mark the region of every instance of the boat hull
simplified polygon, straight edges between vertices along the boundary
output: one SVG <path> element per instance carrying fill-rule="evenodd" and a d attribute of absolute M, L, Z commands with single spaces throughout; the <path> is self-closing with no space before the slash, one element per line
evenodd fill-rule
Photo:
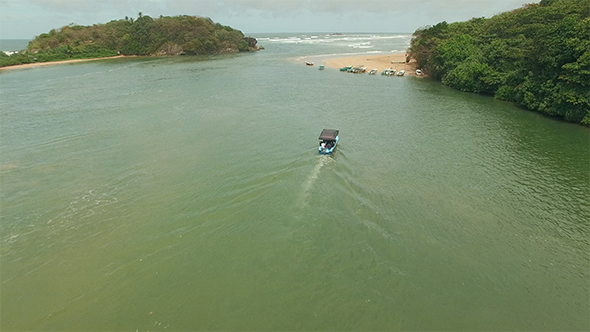
<path fill-rule="evenodd" d="M 319 154 L 326 155 L 331 155 L 335 149 L 338 143 L 340 137 L 336 136 L 334 144 L 330 149 L 323 148 L 320 146 L 318 150 L 319 152 Z"/>

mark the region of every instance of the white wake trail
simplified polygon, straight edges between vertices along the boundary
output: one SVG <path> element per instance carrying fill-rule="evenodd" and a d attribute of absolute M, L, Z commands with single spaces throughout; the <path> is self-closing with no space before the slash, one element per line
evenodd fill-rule
<path fill-rule="evenodd" d="M 303 191 L 298 205 L 302 207 L 306 206 L 306 199 L 309 194 L 309 192 L 320 175 L 321 169 L 325 166 L 332 162 L 334 160 L 330 156 L 320 155 L 316 164 L 304 183 L 303 184 Z"/>

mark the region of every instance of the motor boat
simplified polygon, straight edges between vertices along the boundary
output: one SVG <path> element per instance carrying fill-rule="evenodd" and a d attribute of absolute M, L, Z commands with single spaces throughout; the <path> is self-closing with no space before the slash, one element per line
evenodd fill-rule
<path fill-rule="evenodd" d="M 338 143 L 339 139 L 339 130 L 327 129 L 323 129 L 319 137 L 320 143 L 319 150 L 319 154 L 331 155 Z"/>

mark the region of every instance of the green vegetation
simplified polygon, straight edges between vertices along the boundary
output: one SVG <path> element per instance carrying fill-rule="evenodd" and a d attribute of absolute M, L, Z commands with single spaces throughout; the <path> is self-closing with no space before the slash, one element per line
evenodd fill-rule
<path fill-rule="evenodd" d="M 30 42 L 26 51 L 9 56 L 0 51 L 0 66 L 7 66 L 27 63 L 105 57 L 121 54 L 126 55 L 147 55 L 212 54 L 248 51 L 256 48 L 256 40 L 252 38 L 245 38 L 241 31 L 214 22 L 209 18 L 191 16 L 161 17 L 153 20 L 150 16 L 139 14 L 139 19 L 128 18 L 91 26 L 82 26 L 71 24 L 60 29 L 55 29 L 36 37 Z"/>
<path fill-rule="evenodd" d="M 543 0 L 538 4 L 530 4 L 516 10 L 500 14 L 488 19 L 476 18 L 466 22 L 448 23 L 442 22 L 434 26 L 417 30 L 413 36 L 409 55 L 416 59 L 419 67 L 432 77 L 451 87 L 461 90 L 492 95 L 501 100 L 512 101 L 529 109 L 553 116 L 561 117 L 568 121 L 590 125 L 590 0 Z"/>

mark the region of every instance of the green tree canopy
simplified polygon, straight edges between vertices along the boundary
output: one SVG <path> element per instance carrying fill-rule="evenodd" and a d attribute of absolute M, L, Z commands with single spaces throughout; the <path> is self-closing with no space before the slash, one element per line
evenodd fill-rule
<path fill-rule="evenodd" d="M 442 22 L 434 26 L 419 29 L 414 33 L 409 54 L 417 60 L 419 66 L 432 77 L 451 87 L 464 91 L 490 94 L 499 99 L 513 101 L 530 109 L 590 126 L 590 35 L 590 0 L 544 0 L 537 4 L 530 4 L 509 12 L 502 13 L 491 18 L 475 18 L 469 21 L 449 24 Z"/>
<path fill-rule="evenodd" d="M 214 22 L 209 18 L 188 15 L 170 17 L 162 16 L 155 19 L 140 12 L 138 19 L 129 18 L 114 20 L 105 24 L 96 24 L 92 26 L 80 26 L 73 23 L 67 26 L 44 33 L 36 37 L 29 43 L 26 53 L 0 57 L 0 66 L 12 65 L 37 61 L 56 61 L 69 59 L 103 57 L 120 54 L 127 55 L 146 55 L 213 54 L 246 51 L 253 49 L 247 45 L 252 38 L 245 38 L 241 31 Z"/>

